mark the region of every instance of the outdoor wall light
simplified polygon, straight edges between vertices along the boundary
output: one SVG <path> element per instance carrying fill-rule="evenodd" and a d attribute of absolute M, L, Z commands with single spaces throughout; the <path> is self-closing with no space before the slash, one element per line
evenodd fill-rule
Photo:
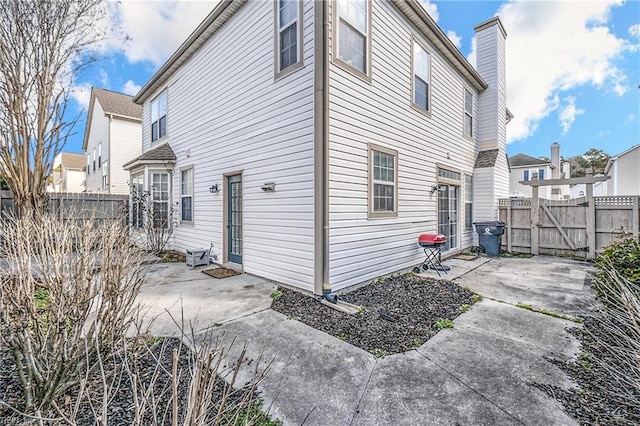
<path fill-rule="evenodd" d="M 209 189 L 210 193 L 212 193 L 214 194 L 219 192 L 219 189 L 218 184 L 213 184 Z"/>
<path fill-rule="evenodd" d="M 265 182 L 261 188 L 263 191 L 268 192 L 274 192 L 276 183 L 274 182 Z"/>

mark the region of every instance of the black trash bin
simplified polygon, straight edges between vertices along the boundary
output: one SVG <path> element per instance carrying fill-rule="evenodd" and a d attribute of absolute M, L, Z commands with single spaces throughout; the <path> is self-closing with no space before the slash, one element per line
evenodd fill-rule
<path fill-rule="evenodd" d="M 483 247 L 486 254 L 492 256 L 500 256 L 501 239 L 505 229 L 505 223 L 498 221 L 485 221 L 483 222 L 474 222 L 479 238 L 479 245 Z"/>

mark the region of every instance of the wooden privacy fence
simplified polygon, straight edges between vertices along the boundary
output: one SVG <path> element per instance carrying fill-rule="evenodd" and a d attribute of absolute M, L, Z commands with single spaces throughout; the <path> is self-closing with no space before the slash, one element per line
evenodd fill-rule
<path fill-rule="evenodd" d="M 126 218 L 129 195 L 119 195 L 88 193 L 48 193 L 48 206 L 49 212 L 56 214 L 63 220 L 73 220 L 78 221 L 92 219 L 99 221 L 103 220 Z M 4 190 L 0 192 L 0 217 L 4 217 L 15 212 L 15 205 L 11 191 Z"/>
<path fill-rule="evenodd" d="M 614 242 L 616 238 L 627 232 L 638 238 L 640 227 L 640 196 L 604 196 L 600 197 L 584 197 L 566 200 L 554 200 L 526 198 L 499 199 L 499 219 L 507 224 L 502 241 L 502 249 L 510 252 L 580 257 L 588 259 L 594 258 L 597 252 Z"/>

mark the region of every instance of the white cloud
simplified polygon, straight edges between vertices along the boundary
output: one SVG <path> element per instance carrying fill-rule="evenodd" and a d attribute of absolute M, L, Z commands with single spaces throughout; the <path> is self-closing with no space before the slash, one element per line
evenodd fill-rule
<path fill-rule="evenodd" d="M 437 5 L 430 2 L 430 0 L 420 0 L 420 4 L 421 3 L 423 7 L 433 19 L 433 20 L 437 22 L 439 18 L 439 14 L 437 9 Z"/>
<path fill-rule="evenodd" d="M 638 38 L 640 38 L 640 24 L 636 24 L 629 27 L 628 32 L 631 36 Z"/>
<path fill-rule="evenodd" d="M 559 96 L 566 95 L 567 91 L 589 83 L 600 89 L 611 90 L 621 97 L 627 90 L 627 81 L 624 72 L 616 66 L 616 61 L 620 55 L 632 48 L 631 43 L 612 34 L 607 25 L 611 8 L 622 4 L 622 0 L 603 0 L 595 2 L 581 2 L 578 8 L 574 2 L 561 2 L 549 1 L 543 2 L 515 0 L 501 5 L 498 13 L 507 32 L 507 104 L 515 116 L 508 126 L 509 142 L 526 138 L 532 134 L 540 121 L 559 108 Z M 566 114 L 561 123 L 571 125 L 571 108 L 559 112 Z M 472 40 L 472 50 L 468 58 L 471 63 L 475 63 L 475 40 Z"/>
<path fill-rule="evenodd" d="M 576 98 L 572 96 L 568 96 L 563 100 L 568 103 L 562 110 L 559 114 L 559 118 L 563 128 L 563 134 L 566 135 L 577 116 L 584 114 L 585 110 L 576 107 Z"/>
<path fill-rule="evenodd" d="M 104 68 L 101 68 L 99 71 L 99 79 L 101 84 L 103 88 L 108 88 L 109 86 L 109 77 L 107 73 Z"/>
<path fill-rule="evenodd" d="M 137 84 L 131 80 L 129 80 L 121 87 L 121 92 L 132 96 L 138 93 L 140 90 L 142 86 Z"/>
<path fill-rule="evenodd" d="M 455 31 L 449 30 L 447 32 L 447 36 L 453 43 L 459 50 L 461 46 L 461 37 L 456 34 Z"/>
<path fill-rule="evenodd" d="M 81 83 L 72 86 L 69 93 L 71 97 L 78 105 L 80 110 L 86 110 L 89 105 L 91 95 L 91 91 L 92 85 L 89 83 Z"/>
<path fill-rule="evenodd" d="M 635 119 L 635 114 L 631 113 L 629 113 L 626 118 L 625 123 L 626 124 L 632 123 Z"/>
<path fill-rule="evenodd" d="M 119 29 L 129 40 L 122 46 L 116 46 L 123 49 L 125 55 L 130 62 L 149 61 L 156 66 L 162 65 L 174 51 L 178 48 L 213 9 L 217 2 L 205 1 L 125 1 L 112 8 L 112 19 L 115 27 Z"/>
<path fill-rule="evenodd" d="M 610 131 L 608 130 L 603 130 L 599 132 L 595 135 L 596 137 L 597 138 L 604 138 L 609 136 L 610 135 Z"/>

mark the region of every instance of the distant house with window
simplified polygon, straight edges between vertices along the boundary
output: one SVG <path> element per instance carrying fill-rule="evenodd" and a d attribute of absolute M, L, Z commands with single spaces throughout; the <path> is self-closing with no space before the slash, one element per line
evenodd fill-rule
<path fill-rule="evenodd" d="M 545 159 L 537 158 L 521 153 L 509 157 L 509 166 L 511 171 L 510 178 L 510 197 L 532 197 L 532 186 L 520 184 L 520 181 L 531 181 L 536 173 L 538 180 L 570 178 L 570 166 L 569 162 L 565 162 L 561 163 L 560 150 L 560 145 L 554 142 L 551 146 L 551 161 Z M 539 197 L 541 198 L 557 200 L 571 198 L 571 191 L 569 185 L 555 185 L 551 186 L 539 186 Z"/>
<path fill-rule="evenodd" d="M 47 189 L 48 192 L 57 192 L 80 193 L 85 191 L 85 171 L 86 155 L 81 153 L 61 152 L 55 156 L 52 164 L 53 170 Z"/>
<path fill-rule="evenodd" d="M 476 26 L 478 68 L 473 68 L 417 0 L 259 1 L 221 1 L 132 100 L 142 106 L 143 153 L 124 166 L 139 192 L 149 193 L 159 216 L 175 212 L 172 248 L 179 251 L 211 247 L 219 263 L 319 294 L 340 289 L 416 265 L 425 257 L 416 240 L 421 233 L 443 233 L 447 238 L 444 257 L 474 245 L 474 221 L 497 219 L 497 200 L 509 195 L 509 175 L 506 152 L 506 123 L 511 116 L 506 107 L 505 60 L 506 32 L 497 16 Z"/>
<path fill-rule="evenodd" d="M 603 183 L 606 187 L 604 195 L 614 196 L 631 195 L 640 195 L 640 143 L 626 150 L 621 153 L 611 157 L 606 167 L 604 173 L 612 177 Z"/>
<path fill-rule="evenodd" d="M 141 106 L 132 102 L 132 97 L 128 95 L 94 87 L 92 89 L 82 149 L 86 155 L 86 191 L 94 193 L 121 194 L 129 194 L 129 174 L 121 167 L 128 162 L 142 153 L 142 132 L 141 128 L 142 110 Z"/>

